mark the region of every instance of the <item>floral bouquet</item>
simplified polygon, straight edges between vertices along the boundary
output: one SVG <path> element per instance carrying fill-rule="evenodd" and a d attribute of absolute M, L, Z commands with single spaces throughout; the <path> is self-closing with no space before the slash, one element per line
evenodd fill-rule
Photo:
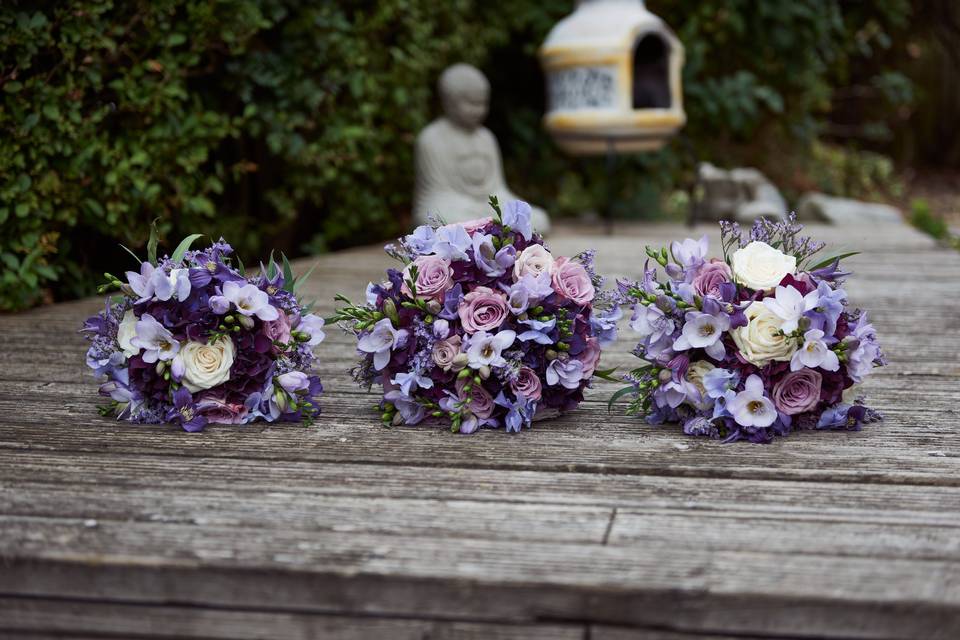
<path fill-rule="evenodd" d="M 405 265 L 402 270 L 389 269 L 385 283 L 368 285 L 366 305 L 354 305 L 341 295 L 336 298 L 347 305 L 330 319 L 356 335 L 361 360 L 353 375 L 362 386 L 383 385 L 383 398 L 378 407 L 384 423 L 415 425 L 425 420 L 449 423 L 453 432 L 471 433 L 481 426 L 517 431 L 537 419 L 576 407 L 597 368 L 601 347 L 615 340 L 619 307 L 609 305 L 608 294 L 598 294 L 603 281 L 593 271 L 593 252 L 585 252 L 573 258 L 554 257 L 531 227 L 529 204 L 517 200 L 500 208 L 496 198 L 491 199 L 494 216 L 462 224 L 422 226 L 386 251 Z"/>
<path fill-rule="evenodd" d="M 102 382 L 99 393 L 112 399 L 100 412 L 136 423 L 178 422 L 187 431 L 201 431 L 207 423 L 245 424 L 256 419 L 309 422 L 319 411 L 317 399 L 323 389 L 318 377 L 310 372 L 315 359 L 312 348 L 324 339 L 323 319 L 310 313 L 297 297 L 296 290 L 309 273 L 296 280 L 285 256 L 282 269 L 273 259 L 255 275 L 247 276 L 239 259 L 234 265 L 231 246 L 222 240 L 201 251 L 188 250 L 199 235 L 188 236 L 171 255 L 157 261 L 155 230 L 148 245 L 149 261 L 141 263 L 139 272 L 126 272 L 126 283 L 109 274 L 101 292 L 119 288 L 119 294 L 108 299 L 105 310 L 87 320 L 82 330 L 91 343 L 86 361 Z"/>
<path fill-rule="evenodd" d="M 634 396 L 627 412 L 644 415 L 649 423 L 680 422 L 686 434 L 765 443 L 794 429 L 856 429 L 881 417 L 858 398 L 852 403 L 843 402 L 843 393 L 885 362 L 875 332 L 865 312 L 849 309 L 839 262 L 853 253 L 811 261 L 824 245 L 798 235 L 802 229 L 792 214 L 785 222 L 756 221 L 746 238 L 737 223 L 721 222 L 723 259 L 709 258 L 707 238 L 672 243 L 670 249 L 647 249 L 647 255 L 665 269 L 666 278 L 660 280 L 648 259 L 642 283 L 618 282 L 619 302 L 634 305 L 631 326 L 642 338 L 633 353 L 648 362 L 625 377 L 631 385 L 617 392 L 611 402 L 622 396 Z"/>

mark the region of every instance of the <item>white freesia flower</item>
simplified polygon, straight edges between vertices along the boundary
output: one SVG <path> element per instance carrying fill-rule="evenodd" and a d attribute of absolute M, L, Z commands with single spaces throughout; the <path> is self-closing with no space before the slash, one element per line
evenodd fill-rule
<path fill-rule="evenodd" d="M 791 371 L 797 371 L 805 367 L 813 369 L 819 367 L 827 371 L 837 371 L 839 367 L 838 355 L 829 348 L 824 340 L 824 332 L 816 329 L 811 329 L 804 334 L 804 345 L 793 354 L 791 361 Z"/>
<path fill-rule="evenodd" d="M 764 305 L 784 321 L 781 328 L 787 334 L 797 329 L 801 317 L 807 312 L 815 308 L 819 303 L 819 293 L 815 289 L 804 296 L 793 286 L 776 286 L 775 297 L 769 297 L 763 300 Z"/>
<path fill-rule="evenodd" d="M 231 338 L 225 336 L 212 343 L 190 341 L 183 346 L 177 357 L 180 361 L 176 364 L 178 369 L 182 366 L 182 383 L 192 393 L 211 388 L 229 380 L 230 376 L 230 370 L 234 361 L 235 349 Z"/>
<path fill-rule="evenodd" d="M 122 351 L 125 357 L 129 358 L 140 353 L 140 348 L 132 344 L 132 340 L 136 335 L 136 328 L 137 318 L 132 309 L 128 309 L 125 313 L 119 325 L 117 335 L 117 340 Z"/>
<path fill-rule="evenodd" d="M 753 241 L 733 253 L 731 261 L 733 274 L 737 282 L 756 290 L 764 290 L 777 286 L 786 275 L 795 273 L 796 267 L 796 257 L 785 254 L 765 243 L 758 241 Z"/>
<path fill-rule="evenodd" d="M 732 337 L 739 350 L 746 360 L 758 366 L 763 366 L 772 361 L 789 361 L 797 348 L 796 341 L 785 336 L 782 331 L 783 320 L 760 301 L 753 301 L 744 313 L 748 321 L 747 325 L 730 331 Z"/>

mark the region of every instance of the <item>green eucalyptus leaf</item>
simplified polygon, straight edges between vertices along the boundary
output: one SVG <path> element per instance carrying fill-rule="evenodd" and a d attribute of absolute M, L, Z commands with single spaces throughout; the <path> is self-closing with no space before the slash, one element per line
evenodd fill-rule
<path fill-rule="evenodd" d="M 151 229 L 149 239 L 147 245 L 147 249 L 148 261 L 155 266 L 157 265 L 157 250 L 159 234 L 157 226 L 158 217 L 151 222 Z"/>

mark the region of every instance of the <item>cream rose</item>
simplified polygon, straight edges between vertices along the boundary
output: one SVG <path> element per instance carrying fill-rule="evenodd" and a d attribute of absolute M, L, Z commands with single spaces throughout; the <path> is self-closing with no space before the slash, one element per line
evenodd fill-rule
<path fill-rule="evenodd" d="M 513 275 L 515 281 L 528 274 L 537 277 L 543 273 L 550 273 L 553 267 L 555 261 L 552 255 L 542 245 L 534 244 L 524 249 L 517 257 L 514 266 Z"/>
<path fill-rule="evenodd" d="M 178 357 L 182 358 L 183 368 L 182 384 L 192 393 L 211 388 L 229 380 L 231 367 L 234 361 L 234 345 L 232 339 L 228 337 L 223 337 L 212 344 L 192 341 L 185 344 L 182 348 Z"/>
<path fill-rule="evenodd" d="M 795 273 L 796 267 L 796 258 L 783 253 L 767 244 L 759 241 L 754 241 L 734 252 L 732 256 L 732 268 L 735 280 L 739 283 L 756 290 L 765 290 L 777 286 L 786 275 Z"/>
<path fill-rule="evenodd" d="M 772 361 L 789 361 L 797 348 L 797 343 L 795 339 L 786 337 L 781 331 L 781 327 L 784 321 L 770 310 L 761 301 L 753 301 L 745 311 L 745 315 L 748 321 L 748 325 L 729 331 L 740 352 L 747 361 L 758 366 L 763 366 Z"/>
<path fill-rule="evenodd" d="M 700 408 L 705 408 L 713 403 L 707 402 L 707 395 L 703 380 L 704 375 L 716 367 L 708 361 L 702 360 L 691 363 L 688 368 L 685 377 L 698 391 L 700 395 L 701 401 L 697 406 Z"/>
<path fill-rule="evenodd" d="M 129 358 L 140 353 L 140 348 L 133 345 L 131 341 L 136 335 L 136 328 L 137 318 L 132 309 L 126 311 L 119 325 L 117 335 L 117 340 L 122 351 L 125 357 Z"/>

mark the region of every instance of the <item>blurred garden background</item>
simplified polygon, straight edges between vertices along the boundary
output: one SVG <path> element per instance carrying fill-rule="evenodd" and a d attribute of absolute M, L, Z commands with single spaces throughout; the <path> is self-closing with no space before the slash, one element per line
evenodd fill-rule
<path fill-rule="evenodd" d="M 141 254 L 155 218 L 168 248 L 189 232 L 228 237 L 249 265 L 275 248 L 295 257 L 381 240 L 403 232 L 409 221 L 413 181 L 413 142 L 417 132 L 439 112 L 434 84 L 439 73 L 452 62 L 471 62 L 484 71 L 493 86 L 489 127 L 500 140 L 510 187 L 559 218 L 591 217 L 607 200 L 604 160 L 563 156 L 543 129 L 544 83 L 536 52 L 551 27 L 573 9 L 573 0 L 437 0 L 327 1 L 274 0 L 6 1 L 0 9 L 0 261 L 0 309 L 14 310 L 93 293 L 104 271 L 121 271 L 132 262 L 118 242 Z M 616 184 L 616 216 L 641 220 L 683 219 L 696 163 L 758 166 L 791 201 L 807 190 L 893 203 L 934 234 L 960 224 L 960 10 L 954 0 L 648 0 L 647 7 L 670 25 L 685 44 L 684 89 L 688 125 L 663 151 L 626 160 Z"/>

